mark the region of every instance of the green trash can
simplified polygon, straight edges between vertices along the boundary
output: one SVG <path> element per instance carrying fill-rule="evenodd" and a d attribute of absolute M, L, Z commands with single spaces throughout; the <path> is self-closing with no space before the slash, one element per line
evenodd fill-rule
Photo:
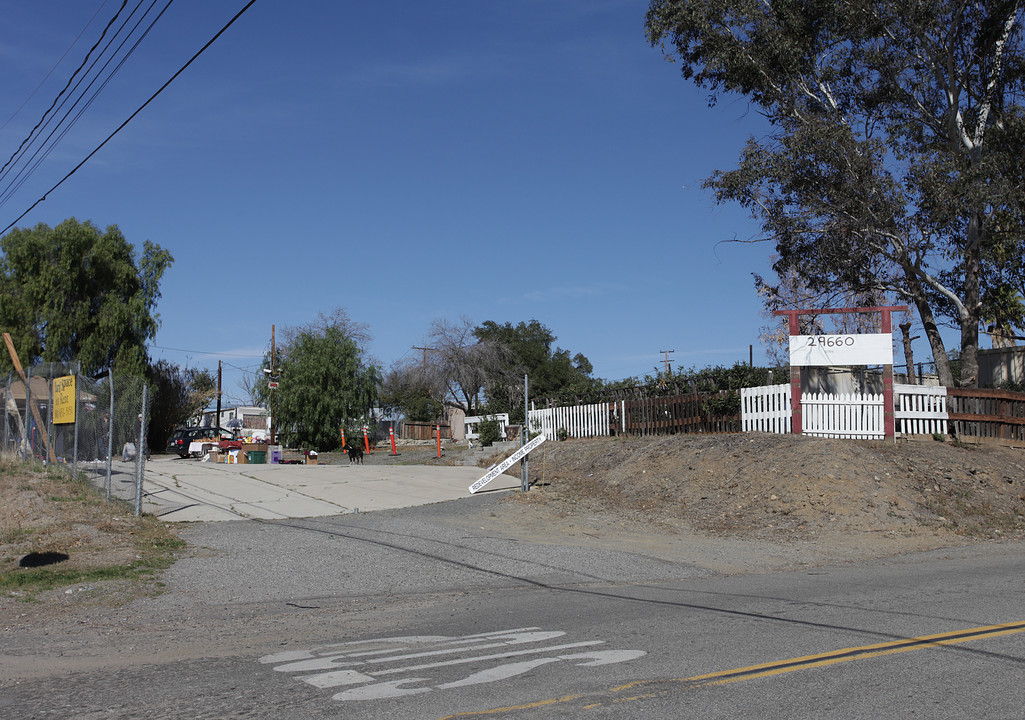
<path fill-rule="evenodd" d="M 248 464 L 266 464 L 266 451 L 246 451 L 246 457 Z"/>

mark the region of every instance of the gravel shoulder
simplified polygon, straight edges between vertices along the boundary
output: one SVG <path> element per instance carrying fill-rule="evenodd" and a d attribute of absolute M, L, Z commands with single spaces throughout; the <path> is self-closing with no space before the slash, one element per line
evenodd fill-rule
<path fill-rule="evenodd" d="M 486 503 L 473 498 L 440 504 L 431 521 L 473 532 L 545 545 L 588 548 L 628 553 L 727 574 L 754 573 L 851 562 L 984 542 L 1007 542 L 1025 540 L 1025 451 L 993 446 L 962 446 L 941 442 L 862 442 L 779 435 L 746 434 L 593 439 L 543 443 L 530 457 L 532 487 L 529 493 L 484 494 Z M 108 565 L 129 566 L 140 557 L 140 538 L 152 546 L 171 547 L 176 528 L 146 518 L 141 524 L 119 507 L 68 496 L 42 474 L 20 475 L 8 471 L 0 480 L 5 533 L 0 538 L 1 572 L 18 573 L 18 559 L 30 551 L 65 552 L 71 557 L 66 564 L 87 571 Z M 0 621 L 61 616 L 68 620 L 90 608 L 117 607 L 159 590 L 157 575 L 150 580 L 90 580 L 29 593 L 10 585 L 0 598 Z M 466 452 L 448 446 L 440 459 L 433 448 L 408 447 L 395 457 L 386 452 L 372 453 L 367 463 L 459 464 Z M 179 559 L 202 555 L 204 548 L 191 546 L 177 551 Z M 324 462 L 345 460 L 323 455 Z"/>

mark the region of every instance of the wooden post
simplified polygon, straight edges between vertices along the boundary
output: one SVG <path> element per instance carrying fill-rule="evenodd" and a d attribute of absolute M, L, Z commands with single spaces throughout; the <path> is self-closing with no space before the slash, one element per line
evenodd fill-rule
<path fill-rule="evenodd" d="M 9 333 L 3 332 L 4 341 L 7 347 L 15 369 L 25 385 L 26 391 L 26 401 L 30 408 L 38 427 L 46 430 L 46 425 L 42 420 L 38 408 L 29 401 L 29 386 L 28 381 L 13 344 L 13 342 Z M 49 461 L 56 464 L 56 458 L 55 453 L 49 442 L 48 434 L 43 434 L 42 436 L 47 449 Z M 52 397 L 52 387 L 49 391 Z"/>
<path fill-rule="evenodd" d="M 892 358 L 890 363 L 883 366 L 884 426 L 884 438 L 889 439 L 895 438 L 893 363 Z M 885 334 L 892 333 L 891 309 L 883 307 L 881 311 L 881 332 Z"/>

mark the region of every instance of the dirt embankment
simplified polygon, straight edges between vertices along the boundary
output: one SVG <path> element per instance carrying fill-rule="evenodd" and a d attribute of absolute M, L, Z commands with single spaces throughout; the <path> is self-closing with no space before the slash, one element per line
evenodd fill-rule
<path fill-rule="evenodd" d="M 942 442 L 869 442 L 784 435 L 740 434 L 736 435 L 685 435 L 649 438 L 609 438 L 546 443 L 531 455 L 531 476 L 539 480 L 535 489 L 513 501 L 532 510 L 518 518 L 533 517 L 535 530 L 553 537 L 560 523 L 592 537 L 615 536 L 618 543 L 648 532 L 647 544 L 671 545 L 683 538 L 688 548 L 715 547 L 717 553 L 729 542 L 739 542 L 747 548 L 774 546 L 780 553 L 766 560 L 765 568 L 876 557 L 988 539 L 1025 539 L 1025 450 L 991 446 L 959 446 Z M 738 570 L 758 568 L 758 559 L 742 563 L 709 562 L 709 566 Z M 786 549 L 803 548 L 803 555 Z"/>

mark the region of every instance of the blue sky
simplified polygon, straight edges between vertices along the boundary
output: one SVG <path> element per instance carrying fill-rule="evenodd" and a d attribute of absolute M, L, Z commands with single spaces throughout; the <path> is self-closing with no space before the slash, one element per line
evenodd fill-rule
<path fill-rule="evenodd" d="M 753 343 L 756 363 L 765 361 L 757 330 L 764 323 L 750 273 L 768 273 L 769 246 L 723 242 L 754 237 L 758 228 L 739 207 L 717 207 L 700 182 L 716 169 L 732 168 L 745 140 L 764 126 L 742 100 L 725 100 L 715 107 L 643 38 L 644 0 L 510 0 L 506 2 L 283 3 L 258 0 L 238 22 L 82 169 L 17 224 L 22 227 L 74 218 L 119 226 L 131 242 L 154 241 L 176 258 L 161 284 L 161 326 L 150 355 L 180 364 L 215 369 L 222 359 L 228 400 L 244 400 L 235 383 L 269 347 L 271 327 L 304 324 L 339 306 L 371 329 L 370 353 L 386 367 L 423 343 L 433 319 L 516 322 L 535 318 L 553 330 L 559 346 L 590 358 L 597 376 L 612 379 L 651 373 L 668 348 L 675 368 L 744 362 Z M 13 221 L 137 108 L 246 3 L 241 0 L 175 3 L 58 147 L 0 210 L 1 227 Z M 0 123 L 14 113 L 97 12 L 97 17 L 41 89 L 0 132 L 5 160 L 42 113 L 120 4 L 114 0 L 10 4 L 0 36 Z"/>

